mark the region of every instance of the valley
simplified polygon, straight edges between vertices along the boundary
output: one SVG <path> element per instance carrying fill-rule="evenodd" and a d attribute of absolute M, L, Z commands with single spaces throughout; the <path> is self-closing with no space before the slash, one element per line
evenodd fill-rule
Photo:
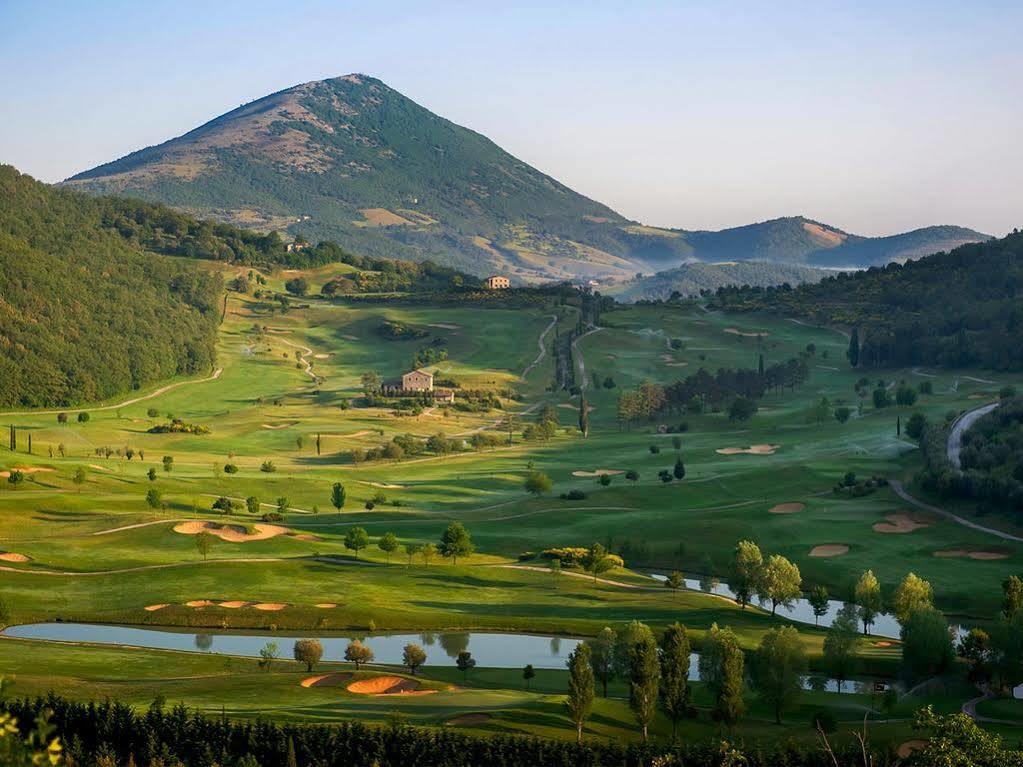
<path fill-rule="evenodd" d="M 171 650 L 19 639 L 14 628 L 0 643 L 0 674 L 13 677 L 17 695 L 59 694 L 83 700 L 111 697 L 144 708 L 155 699 L 231 718 L 386 724 L 390 718 L 471 734 L 576 737 L 562 702 L 568 679 L 562 660 L 574 642 L 638 620 L 659 632 L 678 620 L 699 651 L 719 626 L 730 626 L 749 657 L 773 628 L 795 626 L 814 682 L 774 725 L 772 708 L 753 686 L 746 689 L 747 712 L 733 730 L 745 740 L 814 742 L 813 712 L 826 711 L 841 723 L 840 743 L 869 710 L 872 743 L 895 747 L 914 736 L 909 719 L 924 704 L 951 713 L 976 694 L 957 665 L 937 688 L 911 693 L 900 677 L 902 643 L 894 630 L 859 637 L 848 691 L 827 690 L 826 627 L 771 615 L 770 604 L 745 606 L 711 592 L 730 579 L 734 547 L 745 538 L 799 566 L 804 593 L 823 585 L 834 600 L 848 600 L 864 570 L 873 570 L 887 595 L 909 571 L 933 584 L 935 604 L 954 625 L 991 627 L 1001 606 L 1001 582 L 1020 571 L 1020 545 L 916 509 L 896 492 L 895 481 L 927 504 L 945 503 L 913 482 L 924 461 L 916 441 L 904 433 L 913 412 L 935 421 L 998 399 L 1001 388 L 1023 385 L 1021 373 L 912 367 L 866 371 L 849 368 L 845 333 L 772 314 L 711 310 L 704 301 L 596 308 L 579 295 L 527 291 L 473 306 L 408 295 L 323 297 L 321 287 L 353 268 L 336 264 L 307 269 L 263 268 L 203 261 L 197 267 L 229 285 L 217 337 L 215 368 L 82 407 L 9 410 L 0 417 L 15 446 L 0 456 L 8 478 L 0 487 L 0 576 L 9 625 L 81 623 L 171 630 L 187 637 Z M 652 384 L 666 387 L 699 371 L 756 369 L 761 355 L 768 369 L 796 358 L 805 362 L 806 381 L 769 388 L 747 419 L 730 418 L 728 404 L 621 420 L 621 396 Z M 368 696 L 345 686 L 385 674 L 411 678 L 392 658 L 358 670 L 336 657 L 350 640 L 396 633 L 419 636 L 428 658 L 415 678 L 425 694 Z M 637 741 L 626 681 L 619 676 L 596 702 L 585 738 L 607 744 Z M 380 398 L 373 387 L 421 365 L 458 393 L 454 405 Z M 472 632 L 508 632 L 542 637 L 534 678 L 524 680 L 518 662 L 500 662 Z M 592 574 L 579 567 L 552 568 L 544 550 L 599 545 L 624 559 L 624 566 Z M 314 675 L 290 658 L 295 639 L 316 636 L 338 647 L 314 674 L 343 674 L 344 684 L 302 684 Z M 695 715 L 679 724 L 685 740 L 717 737 L 713 697 L 703 682 L 692 682 Z M 929 382 L 912 405 L 876 407 L 859 380 L 891 392 Z M 271 666 L 229 648 L 233 635 L 259 636 L 279 647 Z M 451 558 L 433 550 L 453 521 L 468 530 L 474 550 Z M 554 385 L 560 348 L 571 347 L 576 392 Z M 960 513 L 1013 536 L 1022 533 L 1012 520 L 955 505 Z M 900 685 L 897 700 L 884 711 L 870 684 Z M 698 587 L 672 590 L 653 577 L 677 570 Z M 666 742 L 673 726 L 659 713 L 651 732 Z M 848 475 L 889 481 L 840 489 Z M 454 660 L 467 649 L 478 664 L 463 673 Z M 309 283 L 306 295 L 289 294 L 285 284 L 300 278 Z M 528 493 L 526 481 L 541 473 L 551 485 Z M 1019 724 L 984 724 L 1016 738 Z M 345 490 L 340 509 L 332 505 L 335 482 Z M 583 396 L 588 416 L 586 437 L 579 428 Z M 1008 699 L 1006 718 L 1023 719 Z M 394 551 L 377 545 L 390 532 Z M 670 476 L 681 459 L 685 477 Z"/>

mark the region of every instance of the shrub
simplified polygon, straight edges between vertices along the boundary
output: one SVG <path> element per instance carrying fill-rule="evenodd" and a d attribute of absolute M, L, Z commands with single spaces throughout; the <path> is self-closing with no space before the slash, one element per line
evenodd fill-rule
<path fill-rule="evenodd" d="M 268 511 L 263 514 L 261 518 L 264 523 L 281 523 L 285 521 L 284 515 L 276 511 Z"/>
<path fill-rule="evenodd" d="M 238 471 L 238 467 L 234 464 L 229 463 L 224 465 L 223 471 L 228 474 L 236 474 Z"/>
<path fill-rule="evenodd" d="M 583 500 L 587 497 L 586 493 L 577 489 L 575 489 L 561 494 L 560 497 L 563 500 Z"/>

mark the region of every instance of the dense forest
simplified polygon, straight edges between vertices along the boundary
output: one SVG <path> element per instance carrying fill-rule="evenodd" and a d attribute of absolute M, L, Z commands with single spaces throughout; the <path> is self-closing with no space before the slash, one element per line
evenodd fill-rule
<path fill-rule="evenodd" d="M 214 363 L 221 282 L 220 276 L 185 262 L 145 252 L 104 225 L 108 203 L 66 190 L 57 190 L 21 174 L 9 166 L 0 166 L 0 350 L 0 408 L 62 406 L 98 401 L 171 377 L 208 371 Z"/>
<path fill-rule="evenodd" d="M 951 368 L 978 367 L 1006 370 L 1023 370 L 1023 232 L 1016 231 L 1004 238 L 966 245 L 919 260 L 851 273 L 841 273 L 820 282 L 799 287 L 721 287 L 711 299 L 711 307 L 729 311 L 760 311 L 807 318 L 816 323 L 858 328 L 860 339 L 859 365 L 865 367 L 928 365 Z"/>
<path fill-rule="evenodd" d="M 1010 386 L 998 407 L 980 418 L 963 434 L 960 460 L 962 471 L 955 471 L 947 461 L 946 450 L 949 429 L 948 424 L 925 425 L 921 433 L 926 467 L 920 478 L 923 485 L 944 497 L 958 497 L 979 501 L 978 510 L 982 513 L 994 512 L 1012 517 L 1017 524 L 1023 523 L 1023 397 L 1013 395 Z"/>

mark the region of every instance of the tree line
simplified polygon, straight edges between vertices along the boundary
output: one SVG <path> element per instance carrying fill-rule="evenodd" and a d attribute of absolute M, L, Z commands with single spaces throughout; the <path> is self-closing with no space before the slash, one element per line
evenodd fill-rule
<path fill-rule="evenodd" d="M 829 276 L 818 283 L 772 287 L 721 287 L 708 301 L 711 307 L 729 311 L 765 311 L 780 315 L 805 317 L 816 323 L 853 327 L 855 340 L 850 347 L 850 363 L 855 367 L 897 367 L 928 365 L 948 368 L 979 367 L 1003 370 L 1023 370 L 1023 346 L 1018 342 L 1023 328 L 1023 232 L 1017 230 L 1005 237 L 967 245 L 914 261 Z"/>

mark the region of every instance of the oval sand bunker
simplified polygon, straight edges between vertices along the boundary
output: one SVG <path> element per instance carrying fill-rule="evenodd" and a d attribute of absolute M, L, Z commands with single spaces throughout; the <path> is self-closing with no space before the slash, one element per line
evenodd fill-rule
<path fill-rule="evenodd" d="M 782 446 L 779 444 L 758 444 L 743 448 L 737 447 L 729 447 L 716 449 L 715 452 L 722 455 L 735 455 L 740 454 L 763 455 L 773 455 L 775 451 Z"/>
<path fill-rule="evenodd" d="M 373 695 L 388 695 L 433 692 L 420 690 L 420 681 L 394 676 L 378 676 L 353 682 L 347 686 L 347 690 L 354 693 Z"/>
<path fill-rule="evenodd" d="M 224 525 L 214 522 L 194 520 L 179 523 L 173 527 L 173 531 L 181 534 L 196 535 L 204 531 L 209 533 L 227 542 L 234 542 L 238 543 L 268 539 L 290 532 L 287 528 L 275 525 L 257 523 L 252 525 L 254 532 L 248 533 L 246 528 L 240 525 Z"/>
<path fill-rule="evenodd" d="M 769 513 L 776 514 L 787 514 L 798 513 L 804 511 L 806 507 L 805 504 L 796 502 L 777 504 L 769 509 Z"/>
<path fill-rule="evenodd" d="M 849 550 L 849 546 L 844 544 L 829 544 L 825 545 L 820 545 L 816 546 L 810 551 L 809 556 L 817 558 L 827 558 L 834 557 L 846 554 Z"/>

